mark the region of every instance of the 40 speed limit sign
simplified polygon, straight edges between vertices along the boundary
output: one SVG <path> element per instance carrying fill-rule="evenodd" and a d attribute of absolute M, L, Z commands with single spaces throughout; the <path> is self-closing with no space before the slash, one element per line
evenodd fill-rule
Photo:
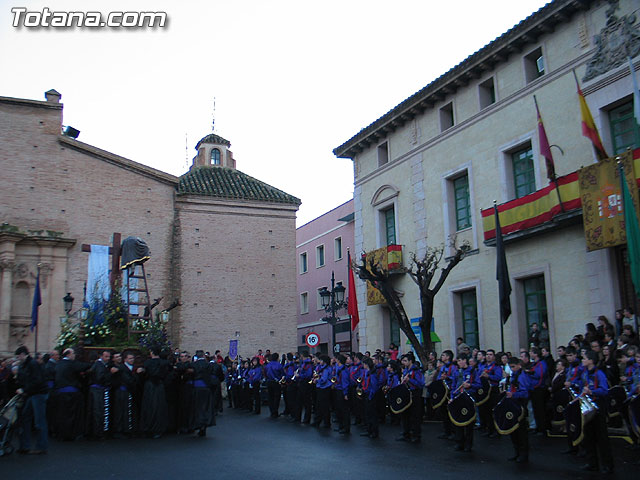
<path fill-rule="evenodd" d="M 319 344 L 320 340 L 318 334 L 314 332 L 310 332 L 306 337 L 305 342 L 308 346 L 312 348 L 317 346 Z"/>

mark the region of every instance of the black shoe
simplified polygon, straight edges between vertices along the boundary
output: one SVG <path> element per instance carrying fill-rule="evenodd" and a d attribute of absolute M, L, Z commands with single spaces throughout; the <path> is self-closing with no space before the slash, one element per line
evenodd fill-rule
<path fill-rule="evenodd" d="M 441 434 L 436 438 L 441 439 L 448 439 L 450 435 L 442 433 L 444 434 Z"/>
<path fill-rule="evenodd" d="M 568 448 L 568 449 L 562 451 L 561 454 L 565 454 L 576 455 L 577 453 L 577 449 L 572 448 Z"/>
<path fill-rule="evenodd" d="M 463 451 L 464 449 L 465 448 L 461 445 L 457 445 L 454 447 L 454 451 Z"/>
<path fill-rule="evenodd" d="M 16 452 L 19 454 L 29 454 L 30 450 L 28 449 L 18 449 Z"/>
<path fill-rule="evenodd" d="M 379 437 L 379 434 L 377 433 L 373 433 L 368 436 L 372 439 L 375 439 Z"/>
<path fill-rule="evenodd" d="M 497 436 L 499 435 L 495 432 L 492 432 L 487 435 L 487 438 L 491 438 L 491 439 L 499 437 Z"/>
<path fill-rule="evenodd" d="M 198 432 L 198 436 L 202 437 L 206 436 L 206 430 L 205 428 L 201 428 Z"/>
<path fill-rule="evenodd" d="M 310 425 L 314 427 L 318 427 L 320 426 L 320 422 L 315 422 Z"/>
<path fill-rule="evenodd" d="M 455 440 L 455 435 L 453 434 L 449 434 L 447 438 L 447 440 Z"/>
<path fill-rule="evenodd" d="M 578 451 L 577 456 L 580 458 L 585 458 L 586 456 L 586 450 L 582 449 Z"/>
<path fill-rule="evenodd" d="M 613 467 L 606 466 L 602 468 L 601 472 L 604 474 L 609 474 L 613 473 Z"/>
<path fill-rule="evenodd" d="M 464 452 L 472 452 L 472 447 L 465 447 L 464 450 Z"/>
<path fill-rule="evenodd" d="M 579 468 L 584 471 L 598 471 L 598 467 L 596 465 L 586 464 Z"/>
<path fill-rule="evenodd" d="M 350 433 L 350 431 L 348 430 L 342 429 L 337 432 L 341 435 L 349 435 Z"/>
<path fill-rule="evenodd" d="M 517 462 L 515 463 L 527 463 L 528 461 L 528 457 L 526 456 L 518 456 L 515 461 Z"/>

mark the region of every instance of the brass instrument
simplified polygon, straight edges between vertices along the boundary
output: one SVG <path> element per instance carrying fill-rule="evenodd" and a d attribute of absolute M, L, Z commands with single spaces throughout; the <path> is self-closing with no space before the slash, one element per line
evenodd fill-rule
<path fill-rule="evenodd" d="M 317 373 L 319 372 L 314 372 L 312 377 L 309 381 L 308 383 L 311 384 L 315 384 L 320 377 L 321 376 Z"/>
<path fill-rule="evenodd" d="M 337 382 L 337 378 L 338 377 L 335 376 L 331 377 L 331 382 L 332 384 L 336 384 Z"/>
<path fill-rule="evenodd" d="M 291 379 L 291 381 L 295 381 L 297 376 L 298 376 L 300 368 L 297 368 L 294 373 Z"/>
<path fill-rule="evenodd" d="M 279 381 L 278 383 L 281 385 L 285 385 L 287 383 L 286 376 L 282 376 L 282 377 Z"/>
<path fill-rule="evenodd" d="M 357 378 L 356 383 L 357 381 L 356 394 L 358 398 L 362 398 L 362 397 L 364 393 L 362 386 L 362 378 L 360 377 L 361 378 Z"/>

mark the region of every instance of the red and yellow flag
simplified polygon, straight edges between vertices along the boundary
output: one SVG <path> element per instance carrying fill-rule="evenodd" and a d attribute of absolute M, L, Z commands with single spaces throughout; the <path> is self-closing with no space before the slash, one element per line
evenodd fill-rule
<path fill-rule="evenodd" d="M 538 128 L 540 153 L 544 157 L 547 171 L 547 177 L 551 182 L 556 178 L 554 161 L 552 155 L 549 143 L 538 106 L 536 98 L 534 94 L 534 102 L 536 107 Z"/>
<path fill-rule="evenodd" d="M 579 85 L 577 77 L 574 70 L 574 76 L 576 83 L 580 106 L 582 125 L 582 134 L 591 140 L 598 160 L 603 160 L 609 157 L 603 145 L 598 131 L 583 93 Z"/>

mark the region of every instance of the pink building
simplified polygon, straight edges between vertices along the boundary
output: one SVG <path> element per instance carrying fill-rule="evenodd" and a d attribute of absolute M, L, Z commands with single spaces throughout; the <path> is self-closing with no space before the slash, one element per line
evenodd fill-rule
<path fill-rule="evenodd" d="M 297 343 L 299 351 L 308 350 L 313 353 L 334 351 L 333 334 L 332 326 L 322 319 L 331 315 L 322 308 L 320 291 L 325 287 L 331 290 L 331 277 L 334 272 L 336 287 L 341 283 L 345 289 L 345 303 L 348 295 L 348 272 L 347 251 L 354 257 L 354 212 L 353 199 L 296 229 L 297 282 L 298 302 L 297 331 Z M 356 333 L 351 339 L 350 320 L 346 307 L 336 312 L 335 340 L 340 352 L 357 351 L 357 342 Z M 312 348 L 306 345 L 306 341 L 308 333 L 316 333 L 319 338 L 318 346 Z"/>

